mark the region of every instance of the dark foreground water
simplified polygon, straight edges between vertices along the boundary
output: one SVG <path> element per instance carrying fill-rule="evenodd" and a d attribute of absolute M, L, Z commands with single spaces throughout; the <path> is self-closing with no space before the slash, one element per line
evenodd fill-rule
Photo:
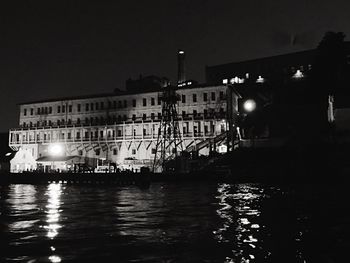
<path fill-rule="evenodd" d="M 0 262 L 247 262 L 346 262 L 349 258 L 350 240 L 349 191 L 347 186 L 308 185 L 304 186 L 271 186 L 255 184 L 173 183 L 153 183 L 149 190 L 141 190 L 134 186 L 128 187 L 77 186 L 57 184 L 43 185 L 13 185 L 1 187 L 0 248 Z"/>

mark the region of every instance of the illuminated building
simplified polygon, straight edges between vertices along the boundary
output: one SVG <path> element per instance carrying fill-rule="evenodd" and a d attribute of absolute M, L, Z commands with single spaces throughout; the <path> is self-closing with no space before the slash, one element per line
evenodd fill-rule
<path fill-rule="evenodd" d="M 130 169 L 137 170 L 144 166 L 152 167 L 161 117 L 161 102 L 160 97 L 163 89 L 160 85 L 141 93 L 139 89 L 134 89 L 135 83 L 124 91 L 116 90 L 115 93 L 37 101 L 20 104 L 19 128 L 10 129 L 9 146 L 18 152 L 11 162 L 11 172 L 18 172 L 37 169 L 50 170 L 73 170 L 75 164 L 83 165 L 96 166 L 98 160 L 115 165 L 121 169 Z M 183 149 L 195 149 L 199 143 L 226 134 L 227 127 L 226 114 L 228 106 L 226 101 L 232 101 L 230 109 L 237 110 L 237 95 L 229 91 L 231 89 L 226 85 L 200 86 L 190 85 L 175 89 L 180 98 L 177 106 L 179 123 L 182 139 Z M 209 154 L 208 145 L 200 150 L 200 154 Z"/>

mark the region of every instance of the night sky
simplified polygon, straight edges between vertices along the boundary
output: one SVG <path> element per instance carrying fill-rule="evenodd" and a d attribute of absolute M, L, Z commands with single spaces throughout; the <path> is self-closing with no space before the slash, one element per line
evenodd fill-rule
<path fill-rule="evenodd" d="M 312 48 L 316 46 L 326 31 L 341 31 L 350 37 L 350 0 L 303 0 L 291 1 L 279 0 L 209 1 L 205 0 L 137 1 L 97 1 L 93 4 L 88 1 L 51 1 L 8 1 L 0 5 L 0 31 L 1 35 L 0 48 L 0 85 L 1 91 L 0 102 L 0 131 L 5 131 L 18 125 L 17 103 L 41 99 L 99 93 L 112 92 L 115 88 L 124 89 L 126 79 L 149 75 L 165 76 L 176 82 L 176 53 L 179 48 L 186 50 L 186 77 L 203 82 L 205 65 L 212 65 L 279 54 Z M 292 45 L 291 35 L 296 37 Z"/>

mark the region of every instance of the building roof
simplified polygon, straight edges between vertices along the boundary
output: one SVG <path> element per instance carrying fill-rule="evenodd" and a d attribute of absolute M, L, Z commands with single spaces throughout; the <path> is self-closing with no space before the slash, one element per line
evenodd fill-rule
<path fill-rule="evenodd" d="M 164 89 L 162 88 L 161 88 L 157 90 L 145 90 L 142 92 L 130 90 L 128 91 L 120 90 L 114 93 L 108 93 L 94 94 L 78 96 L 65 97 L 48 99 L 39 100 L 31 101 L 20 103 L 17 105 L 26 105 L 40 103 L 54 102 L 61 101 L 75 100 L 86 99 L 99 98 L 108 97 L 123 96 L 128 95 L 143 94 L 156 92 L 160 92 Z M 193 84 L 195 85 L 191 85 L 183 87 L 177 88 L 179 87 L 174 87 L 178 90 L 197 88 L 201 88 L 210 87 L 214 85 L 206 84 Z M 222 85 L 218 85 L 216 86 L 220 86 Z"/>

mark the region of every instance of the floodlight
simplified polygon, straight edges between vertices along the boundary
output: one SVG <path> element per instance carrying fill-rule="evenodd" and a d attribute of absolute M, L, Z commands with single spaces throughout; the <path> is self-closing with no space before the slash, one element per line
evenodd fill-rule
<path fill-rule="evenodd" d="M 250 99 L 248 100 L 246 100 L 243 105 L 244 110 L 247 112 L 251 112 L 255 110 L 256 108 L 256 102 L 254 100 Z"/>
<path fill-rule="evenodd" d="M 48 150 L 50 155 L 55 156 L 63 155 L 64 149 L 62 145 L 58 144 L 51 144 L 50 146 L 49 144 Z"/>

